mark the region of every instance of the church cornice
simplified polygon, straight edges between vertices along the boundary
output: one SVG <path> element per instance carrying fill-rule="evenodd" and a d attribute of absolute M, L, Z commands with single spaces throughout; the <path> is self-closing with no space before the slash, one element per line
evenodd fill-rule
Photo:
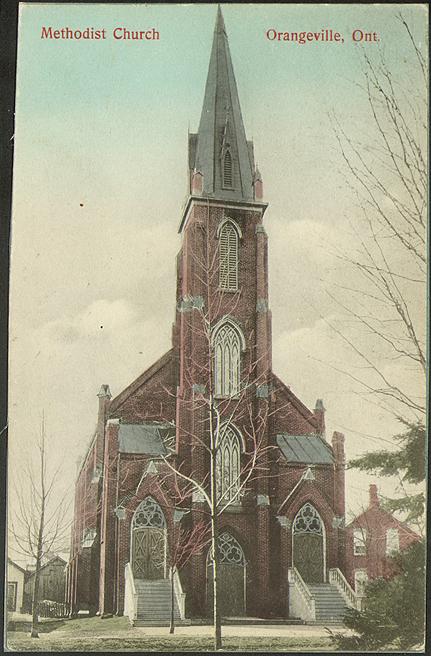
<path fill-rule="evenodd" d="M 262 218 L 268 206 L 268 202 L 254 201 L 240 201 L 228 200 L 224 201 L 219 198 L 215 198 L 191 195 L 187 197 L 182 213 L 178 233 L 181 233 L 187 222 L 191 210 L 193 205 L 208 207 L 206 206 L 216 207 L 220 207 L 225 209 L 244 210 L 248 211 L 253 210 L 261 211 Z"/>

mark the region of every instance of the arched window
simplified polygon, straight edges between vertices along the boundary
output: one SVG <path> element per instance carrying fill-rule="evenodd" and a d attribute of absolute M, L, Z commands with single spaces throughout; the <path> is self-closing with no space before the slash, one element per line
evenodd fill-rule
<path fill-rule="evenodd" d="M 246 562 L 243 550 L 238 541 L 228 532 L 224 530 L 218 537 L 217 541 L 219 556 L 219 564 L 224 564 L 245 566 Z M 210 548 L 207 555 L 207 566 L 210 566 L 212 559 L 212 552 Z"/>
<path fill-rule="evenodd" d="M 224 156 L 223 161 L 223 187 L 232 188 L 233 184 L 233 163 L 231 154 L 229 150 L 227 150 Z"/>
<path fill-rule="evenodd" d="M 215 395 L 219 397 L 234 397 L 238 395 L 240 391 L 240 362 L 241 340 L 238 330 L 227 320 L 217 329 L 213 337 L 214 365 L 214 383 Z"/>
<path fill-rule="evenodd" d="M 219 447 L 217 452 L 216 461 L 217 495 L 223 504 L 228 502 L 239 501 L 240 475 L 240 465 L 241 441 L 236 431 L 230 426 L 220 427 L 221 435 Z"/>
<path fill-rule="evenodd" d="M 226 221 L 222 226 L 219 235 L 219 285 L 221 289 L 229 291 L 237 291 L 238 287 L 238 255 L 239 237 L 237 229 L 232 222 Z"/>
<path fill-rule="evenodd" d="M 293 526 L 293 532 L 297 534 L 306 533 L 312 533 L 322 535 L 322 523 L 319 515 L 314 507 L 310 503 L 306 503 L 300 510 L 296 516 Z"/>
<path fill-rule="evenodd" d="M 146 528 L 150 527 L 159 528 L 166 528 L 166 523 L 164 515 L 158 503 L 151 497 L 146 497 L 139 505 L 136 510 L 133 517 L 133 528 Z"/>

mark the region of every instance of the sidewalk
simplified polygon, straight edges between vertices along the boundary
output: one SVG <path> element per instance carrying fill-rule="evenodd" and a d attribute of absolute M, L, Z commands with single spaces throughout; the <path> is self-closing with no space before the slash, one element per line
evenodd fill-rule
<path fill-rule="evenodd" d="M 262 625 L 258 626 L 248 625 L 224 625 L 222 628 L 222 635 L 226 637 L 258 637 L 267 638 L 280 637 L 284 638 L 313 637 L 329 637 L 329 634 L 324 625 Z M 195 625 L 193 626 L 183 626 L 175 628 L 175 635 L 179 636 L 196 637 L 213 636 L 213 629 L 212 625 Z M 134 630 L 139 631 L 142 635 L 151 636 L 169 636 L 168 627 L 135 627 Z M 331 631 L 343 633 L 345 635 L 350 635 L 354 632 L 341 625 L 339 626 L 329 625 Z"/>

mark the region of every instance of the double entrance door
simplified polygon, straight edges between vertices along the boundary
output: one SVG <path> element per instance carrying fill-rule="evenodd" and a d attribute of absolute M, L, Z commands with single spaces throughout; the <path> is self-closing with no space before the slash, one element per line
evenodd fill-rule
<path fill-rule="evenodd" d="M 323 536 L 309 533 L 294 534 L 293 541 L 293 551 L 294 565 L 305 583 L 310 583 L 312 584 L 324 582 Z"/>
<path fill-rule="evenodd" d="M 166 577 L 166 529 L 149 527 L 134 530 L 132 536 L 132 566 L 134 578 L 152 580 Z"/>
<path fill-rule="evenodd" d="M 305 583 L 315 584 L 325 582 L 325 537 L 324 525 L 320 516 L 314 507 L 308 501 L 300 510 L 296 516 L 293 523 L 293 564 L 301 576 Z"/>

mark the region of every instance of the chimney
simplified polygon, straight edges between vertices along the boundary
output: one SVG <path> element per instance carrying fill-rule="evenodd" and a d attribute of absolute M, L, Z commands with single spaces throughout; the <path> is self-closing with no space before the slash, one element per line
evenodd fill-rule
<path fill-rule="evenodd" d="M 314 412 L 318 425 L 318 434 L 323 437 L 325 437 L 325 408 L 323 404 L 323 399 L 317 399 L 315 405 Z"/>
<path fill-rule="evenodd" d="M 375 508 L 379 508 L 380 505 L 377 490 L 377 485 L 373 484 L 370 484 L 369 489 L 369 507 L 370 509 Z"/>

